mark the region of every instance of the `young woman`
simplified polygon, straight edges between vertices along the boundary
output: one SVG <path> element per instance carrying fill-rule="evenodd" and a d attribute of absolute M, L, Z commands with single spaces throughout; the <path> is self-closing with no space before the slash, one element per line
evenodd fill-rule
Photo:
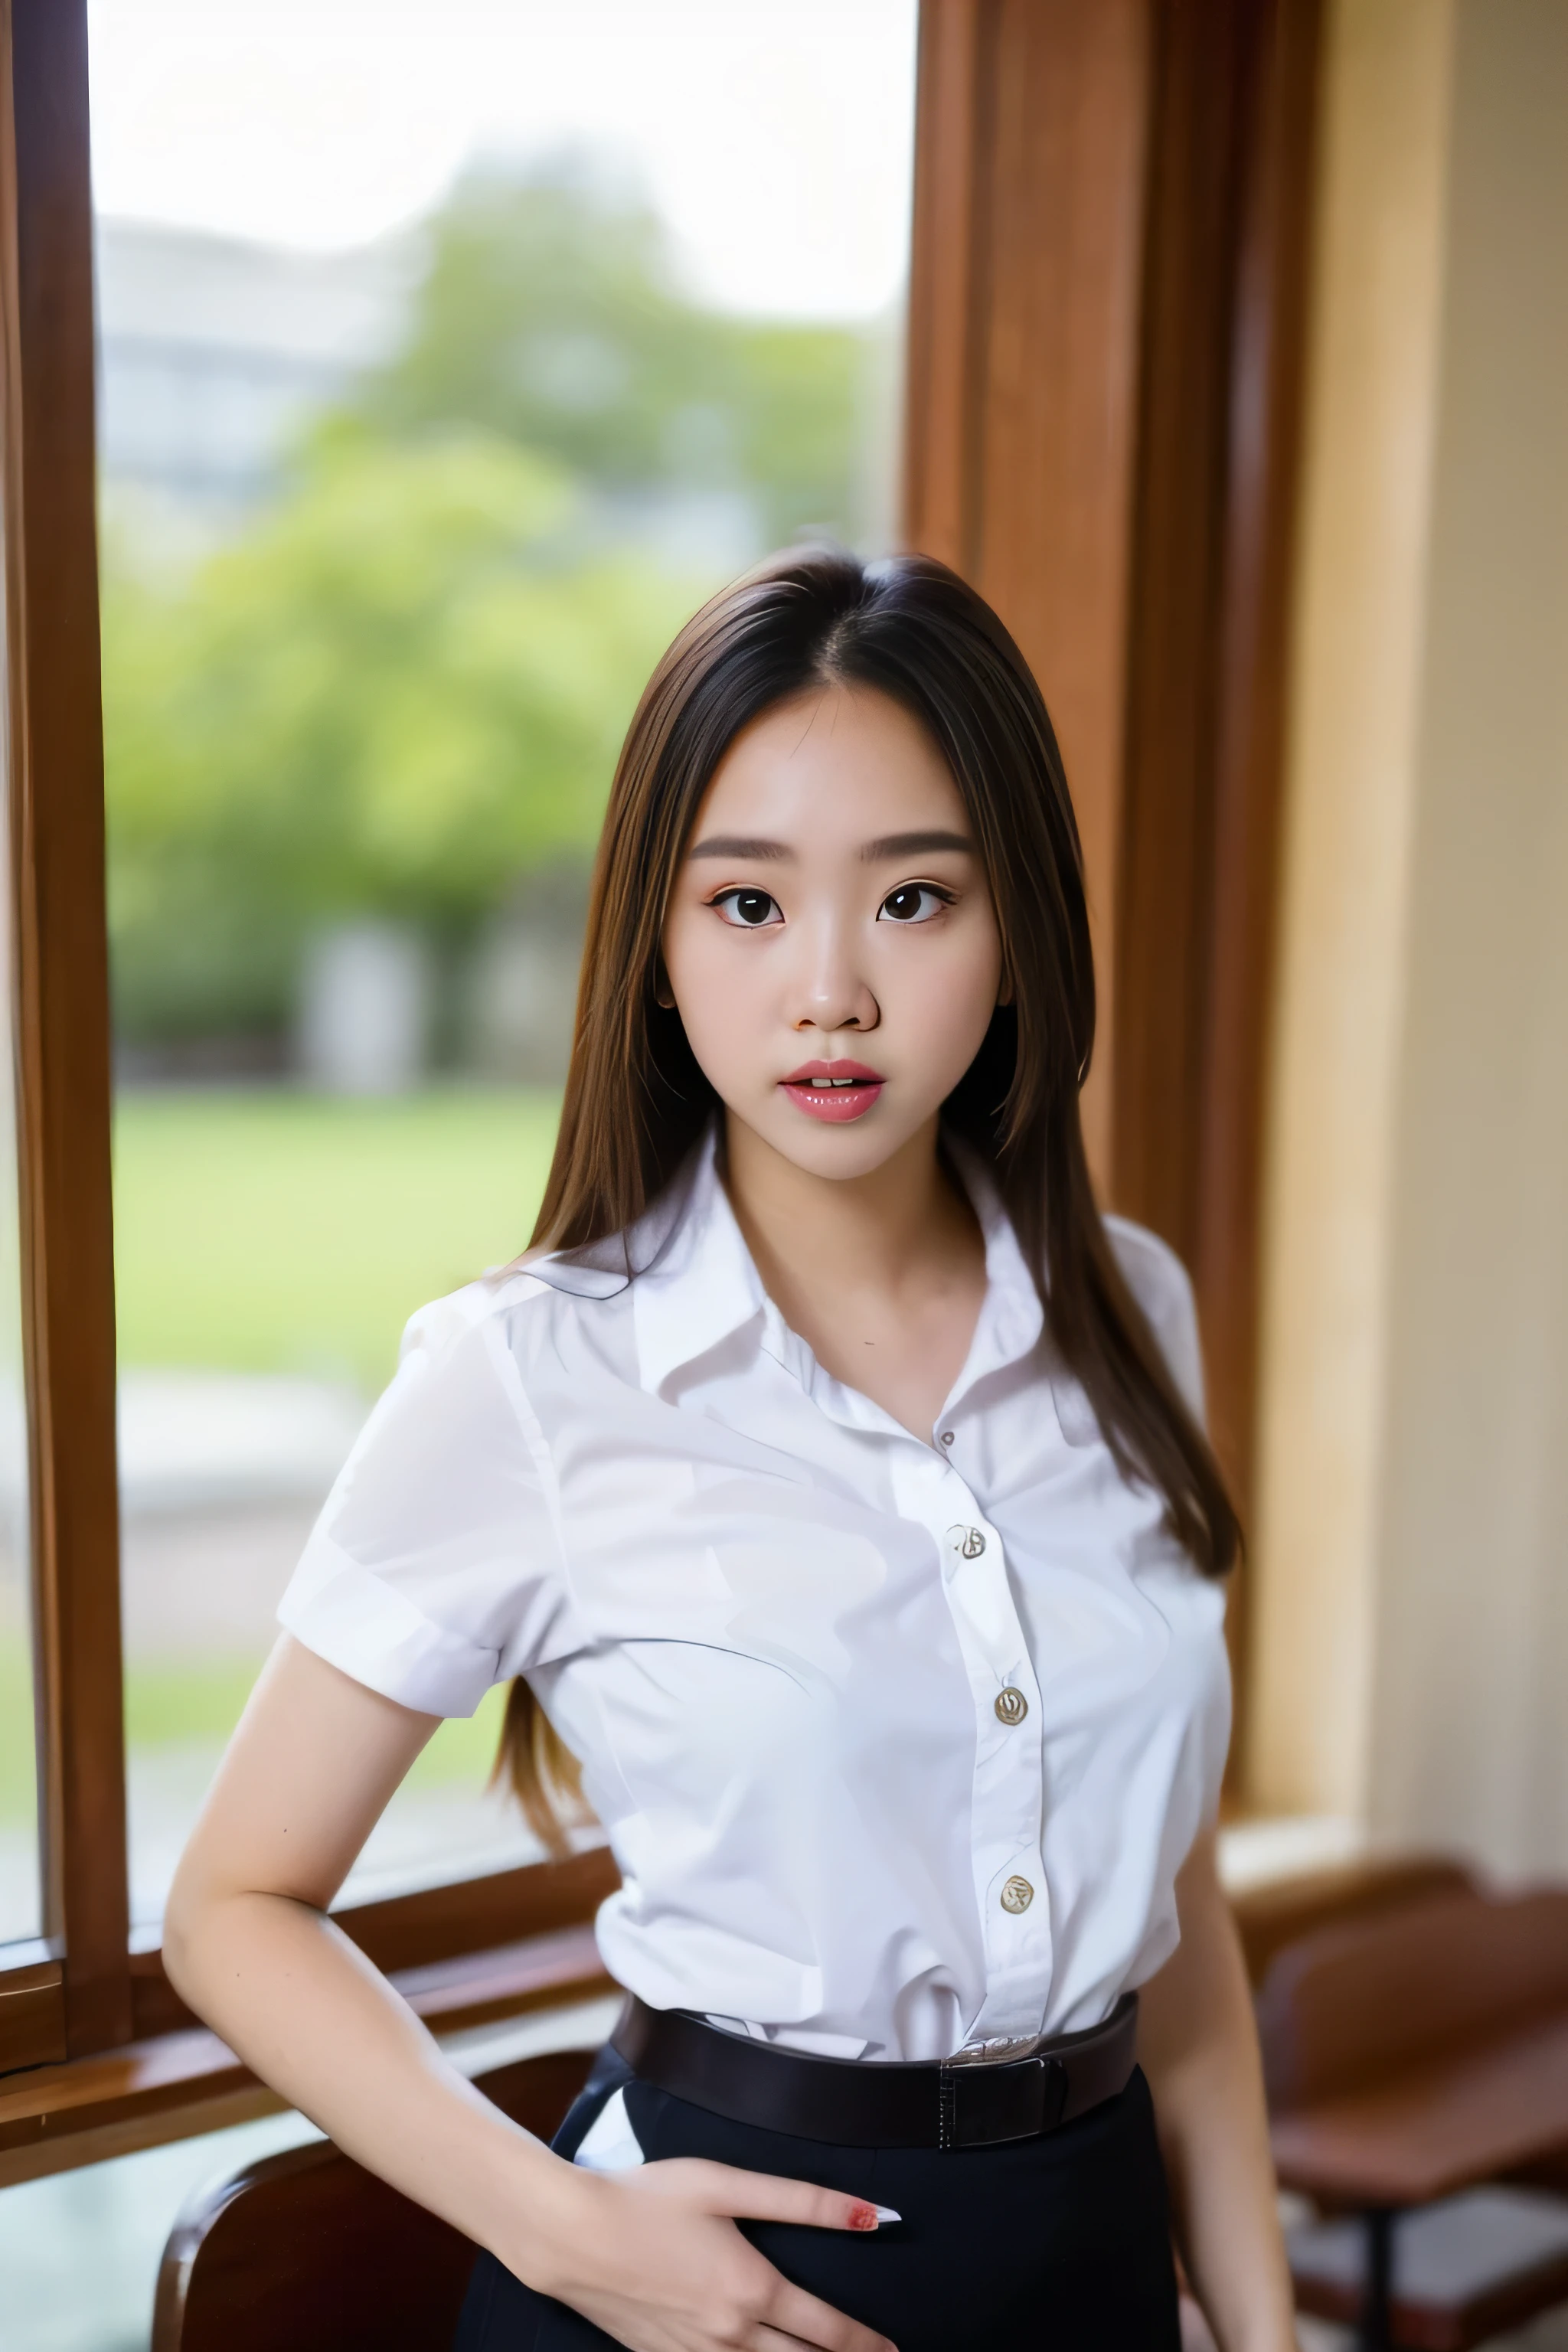
<path fill-rule="evenodd" d="M 982 600 L 937 563 L 796 552 L 768 563 L 700 613 L 660 665 L 631 728 L 605 826 L 562 1130 L 531 1257 L 415 1318 L 399 1370 L 331 1497 L 280 1611 L 286 1633 L 243 1719 L 171 1895 L 164 1949 L 173 1981 L 261 2074 L 369 2167 L 467 2231 L 482 2248 L 458 2340 L 465 2352 L 617 2343 L 646 2352 L 1037 2346 L 1059 2352 L 1174 2352 L 1172 2228 L 1224 2352 L 1287 2352 L 1292 2337 L 1247 1987 L 1214 1868 L 1214 1824 L 1229 1718 L 1220 1583 L 1238 1531 L 1200 1426 L 1201 1377 L 1189 1285 L 1163 1244 L 1096 1212 L 1079 1130 L 1095 1000 L 1079 842 L 1048 716 L 1020 654 Z M 324 1914 L 367 1832 L 434 1727 L 507 1676 L 511 1762 L 536 1819 L 573 1757 L 623 1874 L 598 1935 L 628 2007 L 552 2153 L 487 2105 Z"/>

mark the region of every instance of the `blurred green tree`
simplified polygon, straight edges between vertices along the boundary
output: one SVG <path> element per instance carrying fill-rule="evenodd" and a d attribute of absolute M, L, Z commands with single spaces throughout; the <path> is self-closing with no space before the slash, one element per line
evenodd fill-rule
<path fill-rule="evenodd" d="M 605 491 L 742 492 L 753 501 L 757 552 L 809 529 L 857 540 L 872 521 L 865 445 L 876 437 L 884 356 L 876 333 L 854 328 L 756 322 L 704 309 L 680 289 L 667 228 L 647 204 L 583 170 L 562 169 L 528 181 L 481 173 L 463 184 L 432 225 L 428 264 L 405 349 L 363 386 L 364 411 L 395 432 L 457 421 L 483 426 L 554 457 Z"/>
<path fill-rule="evenodd" d="M 243 538 L 174 583 L 148 576 L 106 537 L 104 619 L 110 922 L 120 1033 L 128 1041 L 277 1028 L 287 1021 L 302 938 L 313 924 L 371 911 L 458 939 L 507 897 L 519 874 L 546 857 L 591 850 L 620 740 L 653 660 L 695 602 L 695 591 L 636 556 L 574 546 L 579 497 L 569 478 L 539 456 L 471 429 L 399 445 L 342 424 L 318 437 L 284 497 Z"/>

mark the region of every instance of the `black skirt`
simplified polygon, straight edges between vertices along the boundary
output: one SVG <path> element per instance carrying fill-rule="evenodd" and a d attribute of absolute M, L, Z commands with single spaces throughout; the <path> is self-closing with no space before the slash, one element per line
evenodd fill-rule
<path fill-rule="evenodd" d="M 741 2223 L 747 2236 L 788 2279 L 891 2340 L 900 2352 L 1180 2352 L 1180 2332 L 1165 2184 L 1146 2080 L 1137 2070 L 1121 2094 L 1053 2132 L 1012 2145 L 951 2151 L 840 2147 L 724 2120 L 636 2078 L 618 2054 L 606 2047 L 552 2144 L 571 2158 L 613 2092 L 625 2088 L 627 2116 L 647 2160 L 694 2157 L 833 2188 L 898 2210 L 902 2221 L 866 2235 L 768 2222 Z M 522 2285 L 489 2253 L 476 2262 L 453 2352 L 586 2352 L 616 2341 L 569 2308 Z"/>

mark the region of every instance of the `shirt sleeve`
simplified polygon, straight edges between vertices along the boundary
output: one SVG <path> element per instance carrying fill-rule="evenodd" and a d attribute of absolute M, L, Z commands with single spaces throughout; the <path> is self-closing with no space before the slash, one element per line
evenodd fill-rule
<path fill-rule="evenodd" d="M 374 1409 L 330 1495 L 279 1608 L 279 1621 L 301 1643 L 355 1679 L 413 1709 L 445 1716 L 470 1716 L 490 1685 L 579 1647 L 552 1513 L 548 1456 L 508 1345 L 505 1316 L 468 1292 L 416 1315 L 405 1334 L 397 1375 Z"/>
<path fill-rule="evenodd" d="M 1206 1427 L 1205 1379 L 1194 1297 L 1188 1273 L 1173 1251 L 1151 1231 L 1121 1217 L 1108 1214 L 1103 1222 L 1120 1268 L 1150 1327 L 1178 1391 L 1201 1429 Z"/>

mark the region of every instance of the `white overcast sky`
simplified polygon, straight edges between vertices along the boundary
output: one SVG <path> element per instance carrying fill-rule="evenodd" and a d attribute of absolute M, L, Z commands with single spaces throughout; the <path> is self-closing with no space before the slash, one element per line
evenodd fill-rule
<path fill-rule="evenodd" d="M 503 150 L 523 157 L 589 146 L 642 182 L 675 231 L 694 285 L 728 306 L 785 316 L 856 317 L 883 308 L 901 288 L 908 249 L 915 0 L 89 0 L 95 194 L 101 211 L 321 250 L 349 247 L 405 225 L 436 203 L 470 155 Z"/>

